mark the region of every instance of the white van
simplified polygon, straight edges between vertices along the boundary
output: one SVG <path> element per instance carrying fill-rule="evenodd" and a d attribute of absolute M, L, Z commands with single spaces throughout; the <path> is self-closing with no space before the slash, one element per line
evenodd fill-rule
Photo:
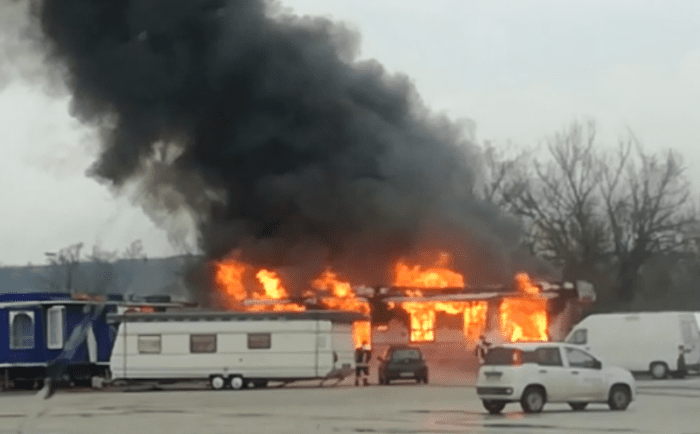
<path fill-rule="evenodd" d="M 687 369 L 700 369 L 700 333 L 694 314 L 690 312 L 645 312 L 635 313 L 595 314 L 587 317 L 572 329 L 565 341 L 571 344 L 577 344 L 594 353 L 604 361 L 627 369 L 634 372 L 650 372 L 654 378 L 666 378 L 670 372 L 676 371 L 679 357 L 679 346 L 683 346 L 685 353 L 684 357 Z"/>
<path fill-rule="evenodd" d="M 354 372 L 353 322 L 369 320 L 366 316 L 354 312 L 334 311 L 278 312 L 260 312 L 250 313 L 184 311 L 160 313 L 133 313 L 112 316 L 111 320 L 119 324 L 110 362 L 111 380 L 144 380 L 159 381 L 208 380 L 214 389 L 256 387 L 264 387 L 269 380 L 286 382 L 316 379 L 342 379 Z"/>

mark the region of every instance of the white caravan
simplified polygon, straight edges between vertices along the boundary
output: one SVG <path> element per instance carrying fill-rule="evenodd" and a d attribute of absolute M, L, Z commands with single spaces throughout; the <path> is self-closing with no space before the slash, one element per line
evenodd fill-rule
<path fill-rule="evenodd" d="M 580 345 L 598 356 L 604 361 L 627 369 L 634 372 L 650 372 L 654 378 L 664 378 L 672 371 L 676 371 L 679 357 L 679 346 L 683 345 L 685 362 L 688 369 L 698 369 L 700 365 L 700 333 L 694 314 L 689 312 L 635 313 L 595 314 L 587 317 L 573 328 L 566 339 L 567 343 Z"/>
<path fill-rule="evenodd" d="M 229 312 L 183 312 L 135 313 L 112 316 L 119 326 L 110 361 L 111 380 L 155 380 L 159 382 L 207 379 L 214 389 L 256 387 L 263 387 L 270 381 L 289 382 L 299 380 L 344 378 L 354 372 L 353 322 L 369 320 L 366 316 L 354 312 L 334 311 L 278 312 L 235 313 Z"/>

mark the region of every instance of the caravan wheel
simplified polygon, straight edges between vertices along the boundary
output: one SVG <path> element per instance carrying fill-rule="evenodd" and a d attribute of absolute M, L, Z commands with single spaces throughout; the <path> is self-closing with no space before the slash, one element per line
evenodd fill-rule
<path fill-rule="evenodd" d="M 216 375 L 218 376 L 213 376 L 210 378 L 210 382 L 211 386 L 214 390 L 220 390 L 224 388 L 226 384 L 226 382 L 224 378 L 220 376 Z"/>
<path fill-rule="evenodd" d="M 245 386 L 245 382 L 243 378 L 240 376 L 232 376 L 230 380 L 230 384 L 232 389 L 236 390 L 240 390 L 241 389 Z"/>

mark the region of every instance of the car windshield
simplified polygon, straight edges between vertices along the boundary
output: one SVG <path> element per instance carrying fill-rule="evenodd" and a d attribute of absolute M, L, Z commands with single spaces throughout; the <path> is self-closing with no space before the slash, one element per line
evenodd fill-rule
<path fill-rule="evenodd" d="M 400 349 L 402 350 L 397 350 L 393 352 L 392 357 L 393 360 L 414 359 L 421 359 L 421 355 L 419 351 L 414 349 Z"/>

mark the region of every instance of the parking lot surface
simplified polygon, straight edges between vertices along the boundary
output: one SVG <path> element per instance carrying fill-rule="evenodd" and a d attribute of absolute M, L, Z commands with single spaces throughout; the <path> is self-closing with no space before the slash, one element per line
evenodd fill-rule
<path fill-rule="evenodd" d="M 486 413 L 468 380 L 431 382 L 428 386 L 410 383 L 385 386 L 351 387 L 349 380 L 335 387 L 302 384 L 291 387 L 235 391 L 230 390 L 218 391 L 207 390 L 204 384 L 177 385 L 157 390 L 145 387 L 96 391 L 89 389 L 61 389 L 49 400 L 40 399 L 35 392 L 7 392 L 0 395 L 0 433 L 168 433 L 415 433 L 487 432 L 493 433 L 700 433 L 700 379 L 638 381 L 639 397 L 625 412 L 612 412 L 604 405 L 592 405 L 583 412 L 572 412 L 567 405 L 548 405 L 541 414 L 525 415 L 518 404 L 507 405 L 503 415 L 491 416 Z"/>

